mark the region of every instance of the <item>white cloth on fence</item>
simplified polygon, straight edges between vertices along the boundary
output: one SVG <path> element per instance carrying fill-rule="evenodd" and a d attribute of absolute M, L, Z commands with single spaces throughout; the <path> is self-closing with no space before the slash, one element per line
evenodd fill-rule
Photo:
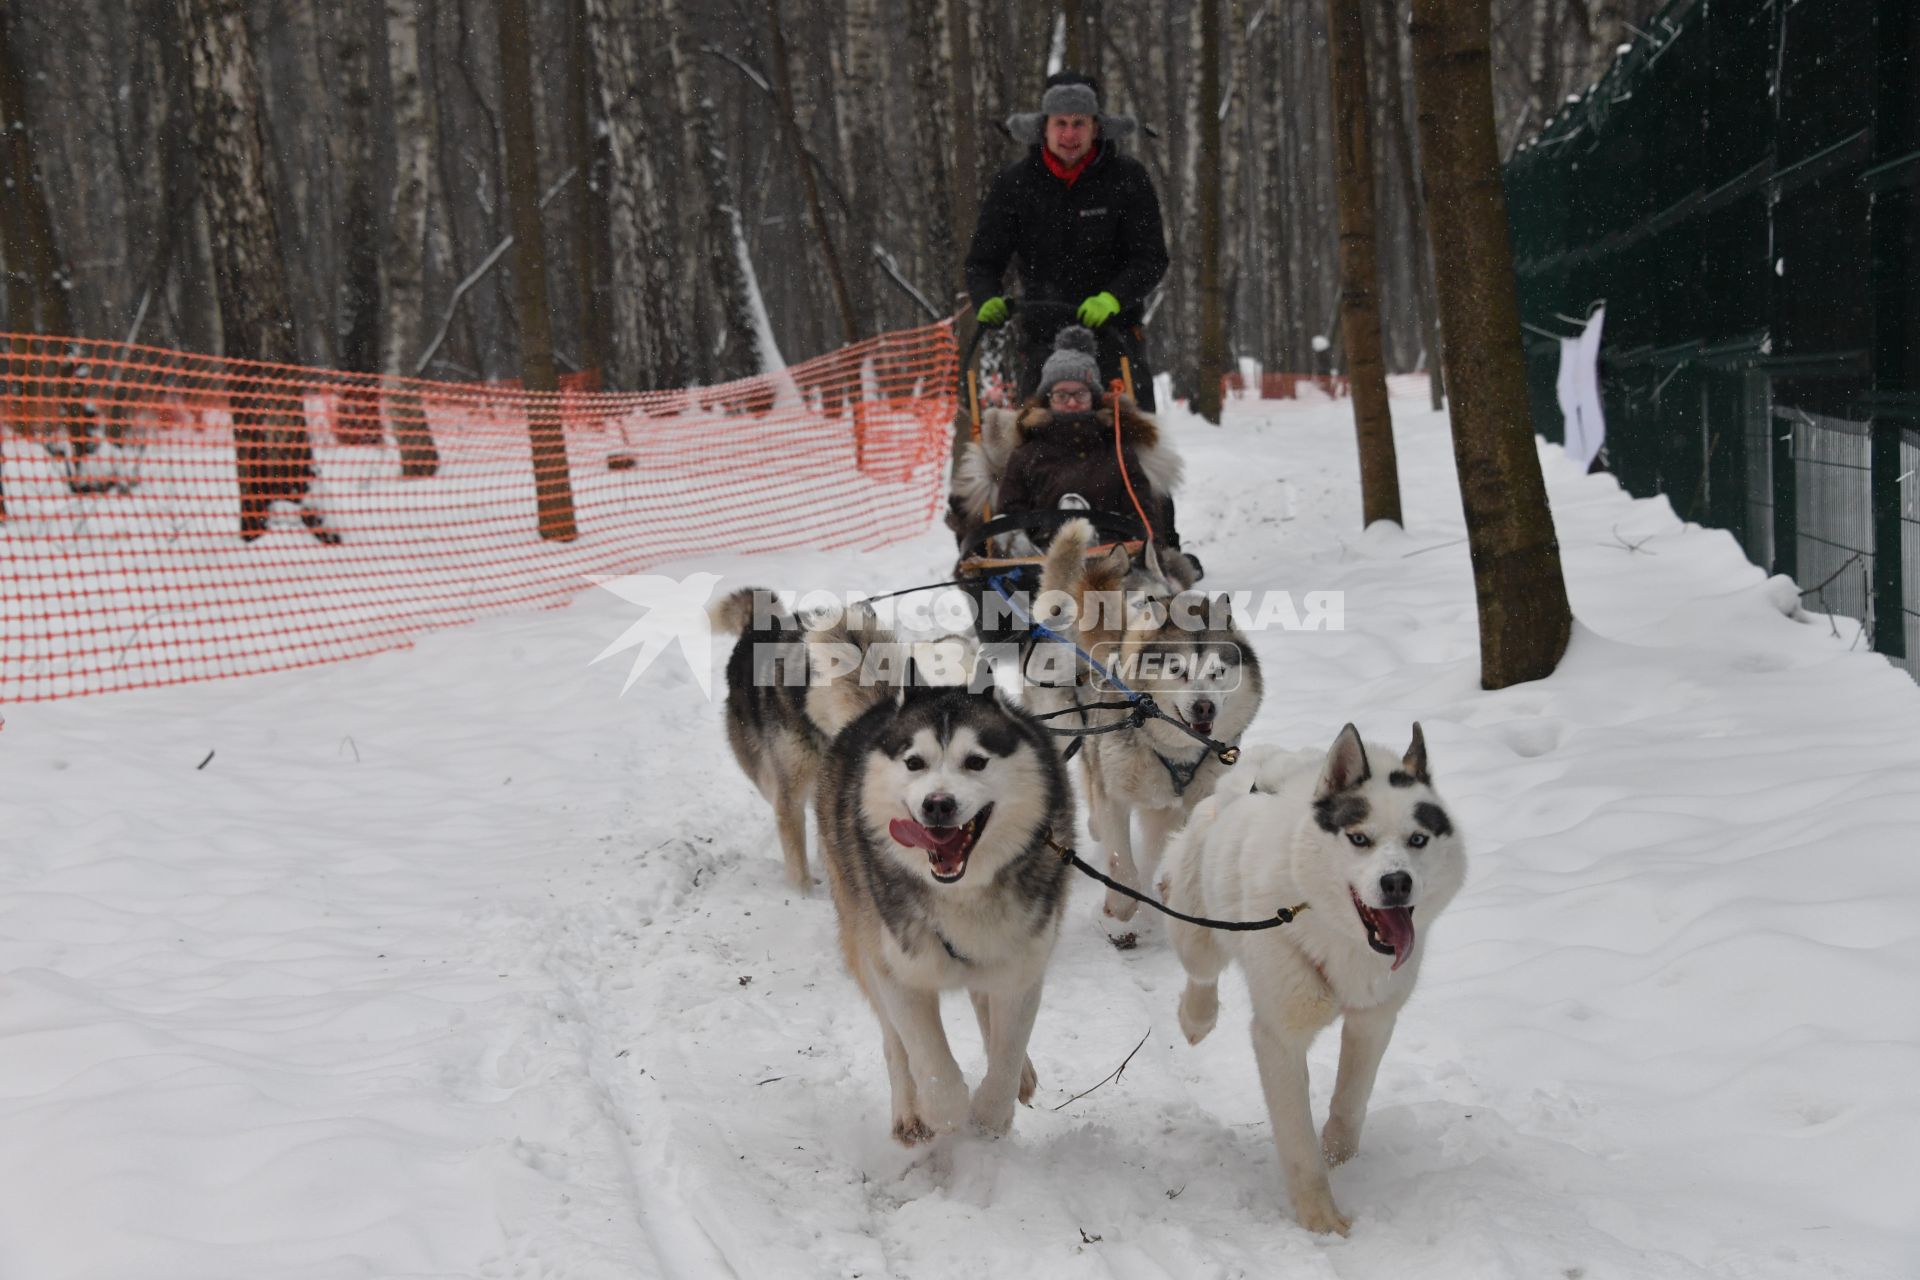
<path fill-rule="evenodd" d="M 1604 444 L 1605 425 L 1600 392 L 1598 362 L 1604 317 L 1604 306 L 1594 309 L 1582 333 L 1576 337 L 1561 339 L 1561 355 L 1556 387 L 1557 400 L 1565 422 L 1564 447 L 1568 456 L 1584 470 L 1590 467 Z"/>

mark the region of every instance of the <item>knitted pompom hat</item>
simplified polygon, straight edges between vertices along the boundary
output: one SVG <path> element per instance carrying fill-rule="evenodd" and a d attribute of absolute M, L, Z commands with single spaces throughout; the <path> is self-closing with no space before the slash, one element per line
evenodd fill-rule
<path fill-rule="evenodd" d="M 1067 381 L 1078 381 L 1094 391 L 1097 400 L 1101 384 L 1101 379 L 1097 356 L 1097 339 L 1091 331 L 1079 325 L 1070 325 L 1060 330 L 1055 339 L 1055 350 L 1044 363 L 1037 393 L 1043 398 L 1049 395 L 1055 385 Z"/>

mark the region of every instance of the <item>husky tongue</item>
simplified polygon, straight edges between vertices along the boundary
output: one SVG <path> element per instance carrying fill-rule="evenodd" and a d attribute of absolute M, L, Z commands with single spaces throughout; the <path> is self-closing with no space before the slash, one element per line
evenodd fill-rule
<path fill-rule="evenodd" d="M 1394 949 L 1394 957 L 1391 969 L 1396 970 L 1411 956 L 1416 938 L 1411 908 L 1374 908 L 1373 914 L 1380 939 Z"/>
<path fill-rule="evenodd" d="M 964 870 L 968 848 L 966 827 L 930 828 L 910 819 L 896 818 L 889 823 L 889 833 L 894 840 L 904 846 L 921 848 L 927 851 L 935 874 L 943 878 L 955 878 Z"/>

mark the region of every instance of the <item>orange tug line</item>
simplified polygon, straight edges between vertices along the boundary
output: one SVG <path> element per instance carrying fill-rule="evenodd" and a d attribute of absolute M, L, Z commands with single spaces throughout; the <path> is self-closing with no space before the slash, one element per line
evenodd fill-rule
<path fill-rule="evenodd" d="M 1150 545 L 1157 540 L 1154 528 L 1143 507 L 1134 489 L 1123 455 L 1119 398 L 1122 388 L 1121 383 L 1117 378 L 1110 386 L 1110 398 L 1113 404 L 1114 440 L 1117 463 L 1130 499 L 1146 533 L 1146 542 Z"/>

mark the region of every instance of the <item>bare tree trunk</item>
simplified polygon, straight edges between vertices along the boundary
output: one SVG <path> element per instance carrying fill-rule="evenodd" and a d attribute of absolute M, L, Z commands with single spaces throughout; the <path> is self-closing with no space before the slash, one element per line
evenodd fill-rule
<path fill-rule="evenodd" d="M 1328 0 L 1335 178 L 1339 217 L 1342 330 L 1359 450 L 1364 527 L 1379 520 L 1402 521 L 1393 431 L 1381 349 L 1374 181 L 1365 33 L 1360 0 Z"/>
<path fill-rule="evenodd" d="M 843 31 L 845 75 L 839 76 L 835 101 L 840 131 L 843 173 L 849 199 L 846 240 L 849 294 L 863 333 L 877 328 L 874 252 L 884 200 L 883 163 L 878 133 L 880 89 L 884 68 L 880 53 L 882 35 L 878 0 L 846 0 Z"/>
<path fill-rule="evenodd" d="M 686 16 L 679 0 L 659 0 L 684 141 L 683 160 L 687 173 L 699 183 L 698 198 L 704 207 L 707 277 L 722 315 L 724 345 L 715 368 L 716 381 L 727 382 L 751 376 L 779 363 L 776 352 L 764 350 L 749 292 L 750 264 L 743 261 L 744 243 L 735 191 L 725 168 L 715 127 L 715 111 L 700 80 L 698 67 L 687 51 Z"/>
<path fill-rule="evenodd" d="M 1240 321 L 1244 296 L 1242 285 L 1249 277 L 1249 223 L 1245 188 L 1251 151 L 1247 125 L 1250 118 L 1249 71 L 1253 41 L 1248 28 L 1248 0 L 1231 0 L 1225 19 L 1227 27 L 1227 67 L 1218 117 L 1222 140 L 1222 262 L 1223 322 L 1227 372 L 1238 372 L 1238 356 L 1248 349 Z"/>
<path fill-rule="evenodd" d="M 338 349 L 342 368 L 367 373 L 379 370 L 381 304 L 375 178 L 373 103 L 364 7 L 348 3 L 345 12 L 335 14 L 335 55 L 343 113 L 341 131 L 336 140 L 345 186 L 341 239 L 343 257 L 338 300 L 342 326 Z"/>
<path fill-rule="evenodd" d="M 577 537 L 564 437 L 557 399 L 545 394 L 557 391 L 547 287 L 545 241 L 541 213 L 528 22 L 526 0 L 499 0 L 498 31 L 501 62 L 508 185 L 514 233 L 513 280 L 520 321 L 520 348 L 523 388 L 530 394 L 528 414 L 540 536 L 548 540 L 569 541 Z"/>
<path fill-rule="evenodd" d="M 576 202 L 576 262 L 579 279 L 581 367 L 606 375 L 610 352 L 609 275 L 611 228 L 608 186 L 612 167 L 610 133 L 604 114 L 589 34 L 586 0 L 569 0 L 569 105 L 576 159 L 582 171 Z"/>
<path fill-rule="evenodd" d="M 1199 248 L 1200 336 L 1199 365 L 1192 403 L 1196 413 L 1218 426 L 1222 414 L 1222 377 L 1229 369 L 1220 271 L 1223 245 L 1220 106 L 1221 100 L 1220 0 L 1200 0 L 1199 35 L 1201 43 L 1196 181 L 1200 222 Z"/>
<path fill-rule="evenodd" d="M 1401 59 L 1404 38 L 1397 0 L 1379 0 L 1381 25 L 1387 40 L 1386 117 L 1402 185 L 1401 198 L 1413 227 L 1412 242 L 1416 300 L 1428 371 L 1431 408 L 1438 413 L 1444 406 L 1443 360 L 1440 329 L 1433 291 L 1432 256 L 1425 200 L 1420 184 L 1408 124 Z"/>
<path fill-rule="evenodd" d="M 671 308 L 676 296 L 673 267 L 675 247 L 668 238 L 663 183 L 651 149 L 651 127 L 639 95 L 648 78 L 626 7 L 611 0 L 585 0 L 588 30 L 612 159 L 609 183 L 612 304 L 612 385 L 634 389 L 677 389 L 691 383 L 692 360 L 684 323 L 676 321 Z"/>
<path fill-rule="evenodd" d="M 372 79 L 369 60 L 367 7 L 348 0 L 333 14 L 334 52 L 342 111 L 341 128 L 331 141 L 343 179 L 340 270 L 336 283 L 339 326 L 336 350 L 341 367 L 358 372 L 375 373 L 381 369 L 381 292 L 378 215 L 375 203 L 376 169 Z M 382 438 L 381 396 L 372 389 L 356 389 L 344 396 L 335 436 L 344 444 L 378 445 Z"/>
<path fill-rule="evenodd" d="M 336 362 L 336 335 L 326 319 L 330 298 L 333 210 L 326 166 L 328 101 L 320 64 L 320 42 L 313 0 L 255 0 L 252 15 L 259 58 L 272 190 L 278 202 L 276 211 L 288 260 L 287 273 L 296 326 L 296 339 L 305 362 L 329 367 Z"/>
<path fill-rule="evenodd" d="M 772 62 L 781 124 L 790 151 L 800 171 L 809 213 L 828 273 L 837 309 L 841 319 L 843 340 L 849 344 L 858 341 L 860 331 L 845 273 L 835 246 L 820 195 L 817 176 L 809 160 L 797 118 L 787 48 L 778 0 L 766 0 L 772 48 Z"/>
<path fill-rule="evenodd" d="M 1452 405 L 1452 434 L 1473 563 L 1480 624 L 1483 687 L 1494 689 L 1551 675 L 1570 640 L 1571 620 L 1557 543 L 1531 426 L 1518 308 L 1494 120 L 1488 44 L 1488 0 L 1413 0 L 1412 32 L 1422 160 L 1434 243 L 1448 247 L 1435 263 Z"/>
<path fill-rule="evenodd" d="M 1159 11 L 1164 35 L 1158 46 L 1168 92 L 1166 209 L 1170 212 L 1167 225 L 1172 262 L 1165 280 L 1162 331 L 1168 356 L 1163 364 L 1172 376 L 1175 394 L 1191 399 L 1196 393 L 1199 352 L 1199 237 L 1200 215 L 1194 169 L 1199 74 L 1180 75 L 1181 67 L 1197 68 L 1201 58 L 1201 27 L 1198 21 L 1179 22 L 1178 4 L 1168 3 Z"/>
<path fill-rule="evenodd" d="M 1092 10 L 1096 7 L 1095 0 L 1063 0 L 1061 11 L 1064 27 L 1063 68 L 1097 77 L 1097 43 Z"/>
<path fill-rule="evenodd" d="M 240 0 L 180 0 L 179 16 L 195 112 L 195 145 L 201 172 L 200 194 L 207 215 L 226 356 L 234 359 L 293 364 L 298 360 L 283 255 L 268 186 L 258 79 Z M 241 537 L 250 542 L 265 533 L 273 501 L 296 503 L 307 528 L 324 543 L 338 542 L 308 498 L 315 473 L 314 457 L 303 412 L 284 403 L 284 398 L 252 392 L 232 395 L 233 431 L 240 496 Z"/>
<path fill-rule="evenodd" d="M 953 193 L 956 185 L 950 151 L 953 143 L 948 86 L 953 82 L 946 41 L 948 29 L 945 7 L 956 0 L 911 0 L 909 38 L 914 95 L 913 117 L 917 150 L 911 167 L 922 215 L 910 241 L 918 247 L 922 265 L 920 280 L 928 286 L 942 315 L 952 313 L 957 289 L 951 284 L 960 271 L 962 254 L 956 249 Z"/>
<path fill-rule="evenodd" d="M 421 0 L 385 0 L 395 158 L 395 183 L 391 204 L 382 289 L 387 311 L 381 329 L 383 371 L 391 376 L 410 376 L 423 338 L 426 239 L 432 139 L 435 131 L 433 104 L 423 85 L 421 50 Z M 400 451 L 403 478 L 431 477 L 438 469 L 438 452 L 417 401 L 389 397 L 387 426 Z"/>
<path fill-rule="evenodd" d="M 979 0 L 944 0 L 950 68 L 948 83 L 950 87 L 954 169 L 952 181 L 952 222 L 957 239 L 970 237 L 977 222 L 984 178 L 978 125 L 979 109 L 975 94 L 974 9 Z M 964 271 L 960 253 L 955 253 L 946 273 L 952 290 L 964 289 Z"/>
<path fill-rule="evenodd" d="M 389 210 L 389 233 L 384 261 L 386 320 L 383 330 L 382 368 L 391 375 L 408 375 L 421 343 L 424 311 L 423 272 L 434 107 L 424 88 L 421 71 L 419 0 L 386 0 L 386 33 L 391 84 L 395 169 L 395 183 Z"/>
<path fill-rule="evenodd" d="M 165 122 L 159 137 L 159 176 L 165 188 L 161 226 L 163 239 L 149 272 L 156 306 L 174 342 L 188 350 L 216 353 L 223 349 L 206 210 L 199 197 L 200 170 L 194 144 L 195 114 L 191 72 L 177 0 L 152 0 L 148 13 L 163 85 Z"/>
<path fill-rule="evenodd" d="M 1270 265 L 1264 274 L 1267 282 L 1264 320 L 1268 334 L 1262 353 L 1263 368 L 1271 373 L 1290 370 L 1290 318 L 1294 301 L 1293 272 L 1295 259 L 1291 249 L 1290 205 L 1286 197 L 1290 175 L 1286 157 L 1289 144 L 1288 79 L 1284 73 L 1291 34 L 1293 6 L 1289 5 L 1269 18 L 1265 62 L 1278 84 L 1260 95 L 1265 104 L 1266 142 L 1261 151 L 1264 166 L 1262 180 L 1263 222 Z"/>
<path fill-rule="evenodd" d="M 15 44 L 12 5 L 0 2 L 0 132 L 0 169 L 6 189 L 0 192 L 0 250 L 13 278 L 9 283 L 9 319 L 13 327 L 68 338 L 76 337 L 70 294 L 72 275 L 57 242 L 26 107 L 26 81 Z M 72 372 L 72 365 L 64 363 L 48 371 L 60 374 L 46 383 L 28 382 L 21 387 L 28 415 L 43 419 L 48 431 L 64 435 L 69 462 L 93 451 L 92 410 L 83 395 L 67 399 L 60 394 Z M 69 470 L 68 485 L 77 488 L 78 474 Z M 68 357 L 78 354 L 69 346 Z"/>

